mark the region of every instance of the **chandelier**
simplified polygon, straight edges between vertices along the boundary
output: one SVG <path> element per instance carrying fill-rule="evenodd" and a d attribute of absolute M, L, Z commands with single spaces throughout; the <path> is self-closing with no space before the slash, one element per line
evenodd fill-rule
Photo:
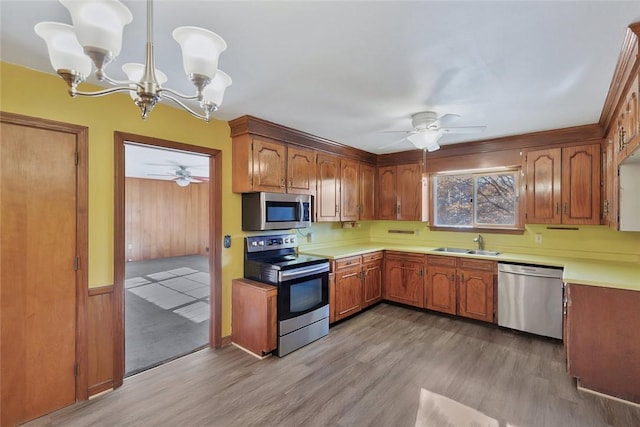
<path fill-rule="evenodd" d="M 119 0 L 58 0 L 71 14 L 73 26 L 54 22 L 41 22 L 34 27 L 35 33 L 45 40 L 52 66 L 69 86 L 68 91 L 71 97 L 81 96 L 94 97 L 120 92 L 128 92 L 141 110 L 141 115 L 144 120 L 160 100 L 171 101 L 198 118 L 208 122 L 211 114 L 221 105 L 225 89 L 231 85 L 231 78 L 225 73 L 218 69 L 218 57 L 227 47 L 223 38 L 211 31 L 197 27 L 185 26 L 176 28 L 172 34 L 181 47 L 184 71 L 195 87 L 196 93 L 192 95 L 185 95 L 163 86 L 167 79 L 164 74 L 155 68 L 153 37 L 153 0 L 147 0 L 147 37 L 144 64 L 125 64 L 121 67 L 129 79 L 124 81 L 114 80 L 105 73 L 106 66 L 114 61 L 121 51 L 123 27 L 132 21 L 132 13 Z M 113 87 L 93 92 L 78 91 L 78 85 L 86 80 L 92 70 L 92 64 L 96 67 L 95 76 L 99 81 L 107 83 Z M 198 101 L 202 112 L 197 112 L 183 101 Z"/>

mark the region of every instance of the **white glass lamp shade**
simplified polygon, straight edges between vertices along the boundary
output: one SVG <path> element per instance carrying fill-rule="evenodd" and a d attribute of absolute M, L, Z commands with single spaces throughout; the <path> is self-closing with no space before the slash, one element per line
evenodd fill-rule
<path fill-rule="evenodd" d="M 121 66 L 130 81 L 140 82 L 143 76 L 144 72 L 144 64 L 134 63 L 128 63 Z M 155 73 L 158 85 L 163 85 L 168 79 L 166 75 L 162 72 L 155 68 Z M 131 98 L 135 100 L 137 96 L 136 92 L 130 92 Z M 138 88 L 134 85 L 130 85 L 132 89 L 136 90 Z"/>
<path fill-rule="evenodd" d="M 426 149 L 430 152 L 438 150 L 440 147 L 437 141 L 442 135 L 438 132 L 419 132 L 411 135 L 407 138 L 413 145 L 420 149 Z"/>
<path fill-rule="evenodd" d="M 184 69 L 188 76 L 194 75 L 201 75 L 213 80 L 217 71 L 219 55 L 225 50 L 227 46 L 225 41 L 218 35 L 208 30 L 196 27 L 186 26 L 175 28 L 172 34 L 175 40 L 180 44 L 182 51 Z"/>
<path fill-rule="evenodd" d="M 189 185 L 190 183 L 190 181 L 184 178 L 179 178 L 175 181 L 177 185 L 181 187 L 185 187 Z"/>
<path fill-rule="evenodd" d="M 78 41 L 83 48 L 97 48 L 108 52 L 114 57 L 118 56 L 121 50 L 123 29 L 125 25 L 131 22 L 133 17 L 129 9 L 117 0 L 87 0 L 83 1 L 73 0 L 59 0 L 70 12 Z"/>
<path fill-rule="evenodd" d="M 219 107 L 222 103 L 223 99 L 226 88 L 232 84 L 232 79 L 224 72 L 219 69 L 212 81 L 204 88 L 203 92 L 203 96 L 204 102 L 208 103 L 212 103 Z"/>
<path fill-rule="evenodd" d="M 81 74 L 86 77 L 91 73 L 91 61 L 89 57 L 85 55 L 81 46 L 78 42 L 73 27 L 69 25 L 55 22 L 42 22 L 35 25 L 34 29 L 37 35 L 44 39 L 47 45 L 49 55 L 52 66 L 56 70 L 70 70 Z"/>

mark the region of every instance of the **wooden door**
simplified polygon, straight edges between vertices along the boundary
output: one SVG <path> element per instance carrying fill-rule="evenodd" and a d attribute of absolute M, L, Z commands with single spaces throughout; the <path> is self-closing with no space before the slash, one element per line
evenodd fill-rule
<path fill-rule="evenodd" d="M 562 153 L 560 148 L 531 151 L 527 154 L 526 167 L 527 197 L 526 222 L 534 224 L 561 224 L 561 157 Z"/>
<path fill-rule="evenodd" d="M 396 178 L 397 166 L 387 166 L 378 168 L 378 179 L 379 187 L 377 201 L 378 199 L 378 212 L 377 210 L 378 219 L 385 220 L 396 220 L 398 217 L 396 190 Z"/>
<path fill-rule="evenodd" d="M 422 214 L 422 177 L 420 163 L 413 164 L 397 165 L 397 178 L 396 189 L 398 209 L 397 220 L 409 220 L 420 221 Z"/>
<path fill-rule="evenodd" d="M 317 196 L 315 201 L 316 217 L 316 222 L 323 222 L 340 221 L 340 170 L 339 166 L 340 162 L 339 158 L 335 156 L 323 154 L 317 154 Z"/>
<path fill-rule="evenodd" d="M 567 147 L 562 150 L 562 224 L 600 224 L 600 144 L 592 144 L 583 146 Z"/>
<path fill-rule="evenodd" d="M 403 255 L 389 255 L 385 260 L 385 284 L 384 289 L 385 299 L 401 303 L 418 307 L 423 307 L 424 294 L 423 267 L 424 263 L 421 256 L 411 256 L 411 254 Z"/>
<path fill-rule="evenodd" d="M 456 269 L 451 267 L 433 266 L 429 266 L 427 270 L 427 277 L 425 297 L 425 307 L 428 309 L 456 315 Z"/>
<path fill-rule="evenodd" d="M 78 203 L 76 181 L 77 136 L 73 134 L 6 123 L 2 123 L 0 154 L 1 252 L 0 259 L 1 281 L 0 295 L 1 307 L 1 425 L 12 425 L 24 422 L 73 403 L 76 399 L 76 334 L 77 284 L 75 264 L 76 256 L 76 207 Z"/>
<path fill-rule="evenodd" d="M 315 196 L 316 190 L 316 166 L 315 151 L 307 149 L 289 146 L 287 150 L 287 192 L 294 194 L 306 194 Z"/>
<path fill-rule="evenodd" d="M 376 197 L 375 184 L 376 170 L 374 166 L 363 163 L 361 162 L 359 172 L 359 220 L 371 220 L 375 219 L 375 205 Z"/>
<path fill-rule="evenodd" d="M 286 149 L 285 145 L 274 141 L 253 137 L 253 150 L 252 152 L 253 166 L 252 178 L 254 191 L 260 191 L 285 193 Z"/>
<path fill-rule="evenodd" d="M 359 167 L 358 162 L 350 160 L 342 159 L 340 162 L 340 169 L 341 173 L 340 178 L 340 221 L 357 221 L 359 217 Z"/>
<path fill-rule="evenodd" d="M 461 270 L 459 280 L 459 308 L 458 315 L 488 322 L 494 322 L 494 289 L 493 282 L 494 276 L 493 272 L 486 271 L 466 270 Z"/>
<path fill-rule="evenodd" d="M 363 307 L 369 306 L 377 302 L 382 300 L 382 254 L 379 253 L 375 255 L 378 259 L 366 262 L 364 262 L 362 267 L 363 281 Z M 364 255 L 363 260 L 367 257 L 371 257 L 371 255 Z"/>
<path fill-rule="evenodd" d="M 336 281 L 335 285 L 336 293 L 335 300 L 336 308 L 335 312 L 336 320 L 339 320 L 356 313 L 362 309 L 362 289 L 361 268 L 360 264 L 339 270 L 336 274 Z"/>

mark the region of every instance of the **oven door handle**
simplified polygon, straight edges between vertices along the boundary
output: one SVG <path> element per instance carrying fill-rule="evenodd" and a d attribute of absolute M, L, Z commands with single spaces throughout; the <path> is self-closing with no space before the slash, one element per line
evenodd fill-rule
<path fill-rule="evenodd" d="M 329 263 L 321 263 L 323 264 L 314 265 L 307 267 L 303 267 L 284 271 L 279 273 L 279 281 L 283 282 L 296 279 L 303 277 L 321 273 L 328 272 L 329 270 Z"/>

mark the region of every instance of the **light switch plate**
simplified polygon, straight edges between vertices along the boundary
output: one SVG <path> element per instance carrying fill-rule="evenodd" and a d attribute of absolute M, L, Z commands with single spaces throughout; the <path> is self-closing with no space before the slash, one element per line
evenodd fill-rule
<path fill-rule="evenodd" d="M 230 248 L 231 246 L 231 236 L 229 235 L 225 235 L 224 238 L 223 244 L 225 248 Z"/>

